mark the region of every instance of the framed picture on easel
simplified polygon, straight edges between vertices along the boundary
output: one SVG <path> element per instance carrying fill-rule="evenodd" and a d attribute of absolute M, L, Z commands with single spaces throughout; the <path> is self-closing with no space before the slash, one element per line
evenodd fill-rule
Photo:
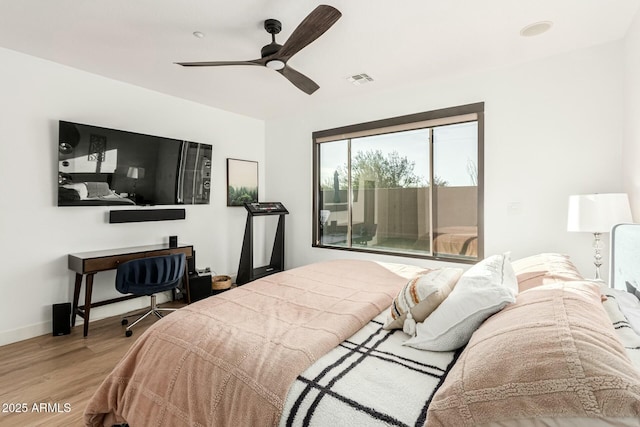
<path fill-rule="evenodd" d="M 251 203 L 258 202 L 258 162 L 254 161 L 227 158 L 227 206 L 243 206 L 247 202 Z"/>

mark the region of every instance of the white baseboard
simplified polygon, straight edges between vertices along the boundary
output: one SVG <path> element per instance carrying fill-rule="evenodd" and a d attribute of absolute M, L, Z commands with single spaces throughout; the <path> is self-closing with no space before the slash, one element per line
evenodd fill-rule
<path fill-rule="evenodd" d="M 100 320 L 106 318 L 120 315 L 128 312 L 145 308 L 149 306 L 149 297 L 146 296 L 99 307 L 93 308 L 90 313 L 91 321 Z M 42 322 L 11 330 L 0 331 L 0 346 L 9 344 L 52 333 L 52 320 Z M 171 292 L 157 293 L 157 304 L 171 301 Z M 77 328 L 85 322 L 78 317 L 74 328 Z"/>
<path fill-rule="evenodd" d="M 0 345 L 5 345 L 39 336 L 53 333 L 52 332 L 52 322 L 51 321 L 35 324 L 15 329 L 0 332 Z"/>

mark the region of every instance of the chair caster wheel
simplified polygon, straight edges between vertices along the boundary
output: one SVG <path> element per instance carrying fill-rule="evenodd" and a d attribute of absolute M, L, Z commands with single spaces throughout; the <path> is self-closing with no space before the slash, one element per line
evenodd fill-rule
<path fill-rule="evenodd" d="M 127 337 L 131 337 L 133 333 L 131 330 L 127 330 L 125 333 L 126 338 Z"/>
<path fill-rule="evenodd" d="M 121 321 L 121 325 L 126 325 L 128 324 L 128 320 L 126 319 L 122 319 Z"/>

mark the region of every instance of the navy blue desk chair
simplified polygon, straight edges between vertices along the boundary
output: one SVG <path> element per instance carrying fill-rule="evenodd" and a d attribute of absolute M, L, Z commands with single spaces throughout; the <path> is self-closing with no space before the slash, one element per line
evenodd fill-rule
<path fill-rule="evenodd" d="M 120 264 L 117 268 L 116 279 L 116 289 L 121 293 L 141 296 L 146 295 L 151 297 L 151 306 L 146 312 L 123 316 L 122 325 L 128 325 L 128 317 L 141 316 L 127 327 L 125 334 L 129 338 L 132 334 L 131 328 L 148 316 L 154 314 L 159 318 L 163 317 L 160 311 L 173 311 L 177 309 L 156 307 L 156 293 L 176 289 L 185 273 L 185 254 L 172 254 L 168 255 L 137 259 Z"/>

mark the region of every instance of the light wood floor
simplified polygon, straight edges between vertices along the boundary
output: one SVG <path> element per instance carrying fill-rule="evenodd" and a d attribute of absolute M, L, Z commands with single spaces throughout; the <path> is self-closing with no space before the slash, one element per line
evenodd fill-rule
<path fill-rule="evenodd" d="M 124 328 L 117 317 L 91 322 L 88 337 L 82 338 L 82 326 L 73 327 L 70 335 L 56 337 L 49 335 L 34 338 L 0 347 L 0 420 L 0 426 L 83 426 L 82 417 L 86 404 L 100 384 L 132 344 L 157 318 L 152 315 L 133 328 L 133 336 L 129 338 L 124 336 Z M 171 302 L 162 306 L 180 306 Z M 24 408 L 26 412 L 15 412 Z"/>

